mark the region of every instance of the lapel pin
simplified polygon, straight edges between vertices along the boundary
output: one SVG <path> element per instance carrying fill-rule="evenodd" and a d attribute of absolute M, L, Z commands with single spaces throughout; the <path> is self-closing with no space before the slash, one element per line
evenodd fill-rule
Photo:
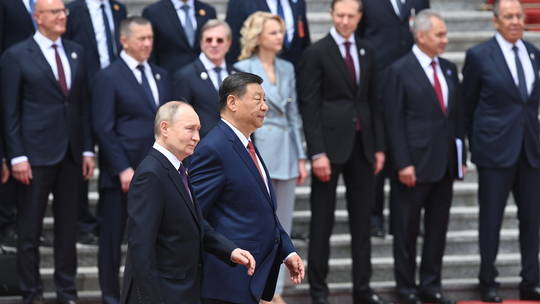
<path fill-rule="evenodd" d="M 159 81 L 161 78 L 160 74 L 158 73 L 155 74 L 155 79 Z"/>
<path fill-rule="evenodd" d="M 75 60 L 79 57 L 78 56 L 76 52 L 72 52 L 71 54 L 71 58 Z"/>
<path fill-rule="evenodd" d="M 114 4 L 113 7 L 113 8 L 115 11 L 119 11 L 120 10 L 120 6 L 118 4 Z"/>
<path fill-rule="evenodd" d="M 361 56 L 364 56 L 365 55 L 365 51 L 362 47 L 359 52 Z"/>
<path fill-rule="evenodd" d="M 293 100 L 290 96 L 288 99 L 287 97 L 287 102 L 292 102 Z"/>
<path fill-rule="evenodd" d="M 452 74 L 452 72 L 449 68 L 447 71 L 446 69 L 446 74 L 449 76 L 453 75 Z"/>
<path fill-rule="evenodd" d="M 535 56 L 534 53 L 530 53 L 530 58 L 531 60 L 535 60 Z"/>
<path fill-rule="evenodd" d="M 202 16 L 206 16 L 206 11 L 203 9 L 199 9 L 198 12 L 199 15 Z"/>
<path fill-rule="evenodd" d="M 201 79 L 205 80 L 208 79 L 208 74 L 206 72 L 202 72 L 200 75 Z"/>

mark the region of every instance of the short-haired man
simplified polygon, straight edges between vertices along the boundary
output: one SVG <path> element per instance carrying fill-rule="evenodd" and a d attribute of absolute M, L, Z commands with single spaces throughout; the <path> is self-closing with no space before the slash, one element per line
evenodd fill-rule
<path fill-rule="evenodd" d="M 540 180 L 540 149 L 538 111 L 540 95 L 540 83 L 538 76 L 540 52 L 534 45 L 523 40 L 524 23 L 525 17 L 520 1 L 516 0 L 495 1 L 493 22 L 497 31 L 495 37 L 472 48 L 467 51 L 463 73 L 463 86 L 466 123 L 468 130 L 472 161 L 477 165 L 479 189 L 478 193 L 479 205 L 479 244 L 481 261 L 479 275 L 482 300 L 488 302 L 502 302 L 497 290 L 498 285 L 495 280 L 498 273 L 495 264 L 499 242 L 501 223 L 509 193 L 512 190 L 518 208 L 521 260 L 522 258 L 521 282 L 519 286 L 521 299 L 539 301 L 540 297 L 539 251 L 540 209 L 540 194 L 538 187 Z"/>
<path fill-rule="evenodd" d="M 141 17 L 129 17 L 122 22 L 120 28 L 120 39 L 123 49 L 120 54 L 120 59 L 114 62 L 110 66 L 96 74 L 92 94 L 93 127 L 99 146 L 99 161 L 100 165 L 99 188 L 100 200 L 98 214 L 100 221 L 99 249 L 98 256 L 99 279 L 102 292 L 102 301 L 106 304 L 118 304 L 120 296 L 120 289 L 118 277 L 121 263 L 121 243 L 123 238 L 127 216 L 126 212 L 127 194 L 134 171 L 150 149 L 154 140 L 153 129 L 154 118 L 159 106 L 171 99 L 171 85 L 167 72 L 147 61 L 152 51 L 153 39 L 152 27 L 149 21 Z"/>
<path fill-rule="evenodd" d="M 351 246 L 354 303 L 384 303 L 370 288 L 369 283 L 371 275 L 370 212 L 373 200 L 373 189 L 374 175 L 380 171 L 384 164 L 384 136 L 381 106 L 376 104 L 375 85 L 375 53 L 367 44 L 356 38 L 354 34 L 362 15 L 362 2 L 358 0 L 333 0 L 331 4 L 331 16 L 333 24 L 329 34 L 306 49 L 298 67 L 298 96 L 309 156 L 312 162 L 311 215 L 308 266 L 308 275 L 313 303 L 321 304 L 328 303 L 329 290 L 325 281 L 328 273 L 329 249 L 329 242 L 333 227 L 337 183 L 342 173 L 347 190 L 347 204 L 352 241 Z"/>
<path fill-rule="evenodd" d="M 439 14 L 431 10 L 424 10 L 417 15 L 414 24 L 414 34 L 416 43 L 410 52 L 389 67 L 384 93 L 386 126 L 389 141 L 388 145 L 392 159 L 391 177 L 394 194 L 391 206 L 396 212 L 392 212 L 394 268 L 397 291 L 402 303 L 409 304 L 434 303 L 446 304 L 451 302 L 442 295 L 441 271 L 452 196 L 453 179 L 460 177 L 464 160 L 463 138 L 464 134 L 463 116 L 457 69 L 453 63 L 439 57 L 444 51 L 448 42 L 446 25 Z M 416 284 L 416 247 L 421 219 L 422 208 L 424 212 L 424 234 L 419 275 L 419 285 Z M 457 145 L 463 148 L 457 154 Z"/>
<path fill-rule="evenodd" d="M 220 263 L 233 267 L 235 263 L 245 265 L 248 269 L 246 276 L 252 276 L 255 269 L 255 261 L 250 253 L 239 248 L 233 243 L 212 229 L 204 219 L 189 183 L 189 178 L 183 160 L 192 154 L 200 139 L 199 135 L 200 123 L 197 115 L 190 105 L 182 102 L 172 101 L 160 107 L 156 116 L 154 126 L 155 143 L 137 169 L 128 197 L 128 250 L 121 304 L 133 303 L 166 304 L 180 303 L 201 304 L 202 250 L 211 253 L 220 259 Z"/>
<path fill-rule="evenodd" d="M 218 91 L 222 82 L 232 71 L 232 67 L 225 62 L 225 57 L 231 45 L 231 30 L 227 23 L 216 19 L 211 19 L 201 29 L 201 36 L 200 40 L 201 52 L 200 57 L 174 74 L 173 98 L 184 100 L 191 104 L 201 119 L 201 137 L 204 137 L 220 120 L 219 112 Z"/>
<path fill-rule="evenodd" d="M 194 194 L 201 205 L 205 218 L 217 231 L 252 253 L 258 265 L 253 277 L 249 277 L 240 269 L 221 263 L 214 257 L 206 255 L 203 267 L 203 281 L 202 292 L 203 302 L 207 304 L 228 303 L 255 304 L 262 300 L 270 301 L 273 297 L 280 265 L 284 263 L 289 269 L 293 282 L 298 284 L 304 278 L 304 269 L 302 260 L 296 252 L 290 238 L 280 224 L 276 214 L 276 199 L 270 177 L 262 159 L 250 139 L 251 134 L 262 126 L 268 106 L 265 102 L 265 94 L 261 85 L 262 79 L 257 75 L 239 72 L 231 75 L 225 79 L 219 91 L 221 120 L 207 135 L 201 142 L 192 158 L 190 177 L 193 184 Z"/>

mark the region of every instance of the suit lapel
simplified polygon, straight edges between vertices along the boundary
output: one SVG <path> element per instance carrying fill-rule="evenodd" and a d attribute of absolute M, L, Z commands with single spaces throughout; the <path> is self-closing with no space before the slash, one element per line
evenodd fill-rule
<path fill-rule="evenodd" d="M 65 40 L 62 40 L 62 42 L 65 52 L 67 58 L 70 66 L 71 74 L 71 80 L 72 88 L 75 83 L 75 79 L 78 71 L 79 65 L 78 63 L 80 54 L 76 53 Z"/>
<path fill-rule="evenodd" d="M 114 26 L 115 26 L 114 30 L 115 42 L 117 46 L 117 51 L 119 55 L 120 51 L 121 46 L 119 42 L 120 30 L 119 32 L 121 20 L 122 21 L 120 13 L 121 13 L 120 5 L 115 1 L 111 1 L 110 3 L 112 11 Z"/>
<path fill-rule="evenodd" d="M 391 2 L 393 1 L 391 0 L 382 0 L 383 4 L 393 17 L 397 19 L 397 20 L 401 20 L 400 16 L 397 15 L 393 5 Z"/>
<path fill-rule="evenodd" d="M 58 89 L 59 93 L 63 94 L 54 75 L 52 68 L 46 59 L 40 48 L 32 37 L 27 40 L 28 42 L 28 50 L 30 54 L 28 57 L 30 60 L 34 61 L 35 65 L 41 69 L 47 74 L 47 78 L 51 80 L 54 85 L 54 87 Z"/>
<path fill-rule="evenodd" d="M 23 1 L 5 1 L 8 3 L 14 3 L 15 7 L 15 9 L 19 11 L 18 14 L 25 17 L 22 17 L 28 20 L 24 23 L 27 24 L 35 31 L 35 29 L 32 17 L 25 6 Z"/>
<path fill-rule="evenodd" d="M 199 76 L 203 73 L 209 73 L 206 69 L 202 63 L 198 58 L 195 62 L 195 66 L 197 74 L 196 74 L 201 80 L 204 83 L 208 90 L 211 90 L 217 93 L 217 91 L 209 76 L 204 79 L 203 79 Z"/>
<path fill-rule="evenodd" d="M 340 70 L 340 74 L 345 76 L 346 81 L 351 91 L 356 91 L 356 86 L 353 82 L 351 77 L 349 77 L 349 73 L 346 66 L 345 61 L 341 54 L 339 47 L 336 42 L 329 33 L 324 39 L 328 45 L 329 52 L 328 56 L 331 57 L 334 62 L 336 67 Z"/>
<path fill-rule="evenodd" d="M 498 43 L 495 38 L 492 38 L 492 46 L 491 57 L 494 62 L 495 66 L 504 68 L 500 69 L 501 73 L 501 76 L 505 78 L 504 83 L 507 83 L 511 90 L 514 94 L 516 99 L 523 100 L 519 93 L 519 89 L 515 83 L 507 63 L 505 59 L 502 51 Z"/>
<path fill-rule="evenodd" d="M 146 105 L 151 108 L 154 113 L 155 113 L 155 105 L 150 104 L 153 102 L 147 97 L 147 96 L 142 86 L 138 81 L 135 76 L 133 72 L 126 63 L 123 59 L 120 59 L 121 63 L 122 69 L 125 75 L 126 79 L 132 83 L 130 87 L 134 88 L 140 92 L 136 95 L 142 96 L 146 101 Z"/>
<path fill-rule="evenodd" d="M 452 69 L 447 65 L 445 61 L 441 60 L 439 56 L 439 63 L 447 84 L 448 90 L 447 105 L 446 110 L 447 116 L 453 108 L 454 106 L 454 100 L 455 88 L 453 80 Z"/>
<path fill-rule="evenodd" d="M 532 89 L 530 95 L 529 93 L 529 97 L 533 96 L 537 96 L 537 91 L 540 87 L 539 86 L 539 73 L 534 71 L 539 71 L 538 60 L 534 54 L 534 49 L 531 49 L 528 43 L 524 42 L 525 45 L 533 68 L 533 72 L 535 80 L 534 80 Z"/>
<path fill-rule="evenodd" d="M 85 28 L 85 30 L 90 37 L 92 37 L 93 42 L 92 47 L 98 53 L 96 37 L 93 26 L 88 6 L 87 7 L 86 1 L 82 0 L 81 0 L 81 4 L 83 7 L 82 13 L 83 15 L 84 20 L 85 19 L 83 23 Z"/>
<path fill-rule="evenodd" d="M 196 41 L 200 35 L 200 29 L 203 27 L 206 22 L 208 18 L 206 15 L 207 14 L 206 10 L 203 9 L 200 4 L 199 1 L 194 1 L 194 3 L 195 13 L 194 11 L 197 27 L 196 25 L 195 37 Z M 195 43 L 196 48 L 198 48 L 199 43 Z M 204 13 L 201 12 L 204 11 Z M 187 42 L 187 37 L 186 40 Z"/>
<path fill-rule="evenodd" d="M 255 0 L 253 1 L 257 1 L 258 10 L 269 12 L 271 12 L 271 11 L 268 5 L 266 0 Z"/>
<path fill-rule="evenodd" d="M 170 23 L 170 26 L 176 31 L 177 31 L 180 38 L 184 43 L 185 45 L 189 46 L 189 42 L 188 41 L 182 25 L 179 19 L 176 8 L 174 6 L 170 0 L 162 0 L 164 4 L 165 8 L 163 11 L 164 13 L 164 18 L 168 19 Z"/>
<path fill-rule="evenodd" d="M 158 91 L 158 105 L 152 104 L 152 101 L 150 101 L 153 109 L 154 113 L 157 112 L 157 108 L 161 105 L 168 101 L 164 99 L 166 98 L 166 97 L 164 93 L 165 91 L 164 84 L 162 79 L 162 75 L 159 72 L 155 71 L 155 66 L 154 68 L 153 64 L 149 63 L 152 73 L 152 75 L 155 81 Z"/>
<path fill-rule="evenodd" d="M 359 81 L 357 87 L 357 94 L 360 94 L 362 90 L 363 86 L 363 77 L 368 74 L 367 73 L 367 69 L 366 68 L 368 63 L 366 62 L 365 57 L 365 49 L 363 48 L 363 44 L 359 41 L 358 37 L 355 37 L 356 43 L 357 53 L 359 64 L 360 71 L 359 76 Z"/>
<path fill-rule="evenodd" d="M 411 56 L 409 61 L 411 65 L 411 74 L 412 72 L 411 78 L 416 79 L 421 83 L 422 87 L 427 88 L 431 101 L 431 105 L 437 108 L 442 115 L 443 113 L 440 104 L 435 92 L 433 85 L 426 74 L 425 70 L 421 65 L 416 56 L 412 52 L 408 55 Z"/>

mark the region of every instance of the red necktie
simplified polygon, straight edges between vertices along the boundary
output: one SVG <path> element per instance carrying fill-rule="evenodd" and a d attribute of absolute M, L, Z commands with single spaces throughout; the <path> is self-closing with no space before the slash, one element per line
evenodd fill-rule
<path fill-rule="evenodd" d="M 247 148 L 251 158 L 252 158 L 253 161 L 261 176 L 262 178 L 263 176 L 263 174 L 258 162 L 257 157 L 254 146 L 253 145 L 251 141 L 248 141 L 248 143 Z M 263 179 L 264 181 L 264 178 Z"/>
<path fill-rule="evenodd" d="M 431 64 L 433 71 L 433 84 L 436 96 L 439 102 L 441 109 L 445 114 L 446 112 L 446 108 L 442 92 L 442 88 L 438 77 L 437 68 L 437 64 L 435 60 L 434 59 L 431 63 Z"/>
<path fill-rule="evenodd" d="M 356 74 L 354 62 L 352 57 L 350 51 L 351 42 L 347 41 L 344 42 L 345 50 L 345 61 L 347 69 L 348 70 L 352 80 L 355 85 L 357 84 L 356 78 Z"/>
<path fill-rule="evenodd" d="M 52 45 L 55 53 L 56 66 L 57 64 L 58 79 L 57 81 L 64 95 L 67 96 L 68 94 L 68 89 L 64 70 L 62 62 L 57 49 L 59 47 L 55 44 Z"/>

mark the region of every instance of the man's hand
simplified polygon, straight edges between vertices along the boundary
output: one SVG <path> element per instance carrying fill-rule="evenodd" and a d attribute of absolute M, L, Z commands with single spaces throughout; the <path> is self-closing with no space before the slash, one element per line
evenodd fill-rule
<path fill-rule="evenodd" d="M 94 157 L 92 156 L 83 156 L 83 163 L 82 172 L 84 180 L 90 180 L 92 177 L 94 173 L 95 164 Z"/>
<path fill-rule="evenodd" d="M 296 183 L 299 185 L 303 184 L 305 180 L 307 177 L 307 173 L 304 159 L 300 159 L 298 162 L 298 170 L 299 174 L 297 178 Z"/>
<path fill-rule="evenodd" d="M 130 184 L 134 174 L 134 170 L 131 168 L 127 168 L 119 174 L 120 184 L 121 182 L 121 187 L 123 192 L 128 192 Z"/>
<path fill-rule="evenodd" d="M 291 280 L 294 284 L 300 284 L 301 282 L 304 278 L 305 273 L 304 272 L 304 265 L 302 260 L 298 254 L 293 254 L 295 255 L 292 255 L 284 262 L 289 271 Z"/>
<path fill-rule="evenodd" d="M 327 182 L 330 181 L 331 173 L 331 169 L 330 162 L 327 156 L 323 155 L 316 159 L 312 160 L 312 169 L 314 174 L 319 180 L 323 182 Z"/>
<path fill-rule="evenodd" d="M 413 187 L 417 184 L 416 183 L 415 166 L 408 166 L 398 171 L 400 172 L 398 173 L 400 182 L 408 187 Z"/>
<path fill-rule="evenodd" d="M 375 152 L 375 156 L 374 173 L 375 175 L 379 173 L 384 167 L 385 161 L 385 156 L 384 152 L 378 151 L 380 152 Z"/>
<path fill-rule="evenodd" d="M 237 264 L 243 265 L 248 269 L 247 274 L 251 277 L 254 273 L 256 265 L 255 259 L 253 257 L 250 253 L 251 252 L 238 248 L 237 248 L 232 251 L 230 258 L 231 261 Z"/>
<path fill-rule="evenodd" d="M 14 178 L 20 182 L 25 185 L 30 185 L 31 181 L 33 177 L 32 174 L 32 170 L 29 162 L 27 161 L 23 161 L 25 162 L 18 163 L 12 166 L 12 173 Z"/>
<path fill-rule="evenodd" d="M 462 167 L 463 179 L 467 174 L 467 170 L 468 170 L 466 165 L 462 165 Z"/>
<path fill-rule="evenodd" d="M 3 185 L 4 184 L 8 181 L 10 174 L 10 173 L 9 169 L 5 160 L 2 160 L 1 177 L 0 181 Z"/>

